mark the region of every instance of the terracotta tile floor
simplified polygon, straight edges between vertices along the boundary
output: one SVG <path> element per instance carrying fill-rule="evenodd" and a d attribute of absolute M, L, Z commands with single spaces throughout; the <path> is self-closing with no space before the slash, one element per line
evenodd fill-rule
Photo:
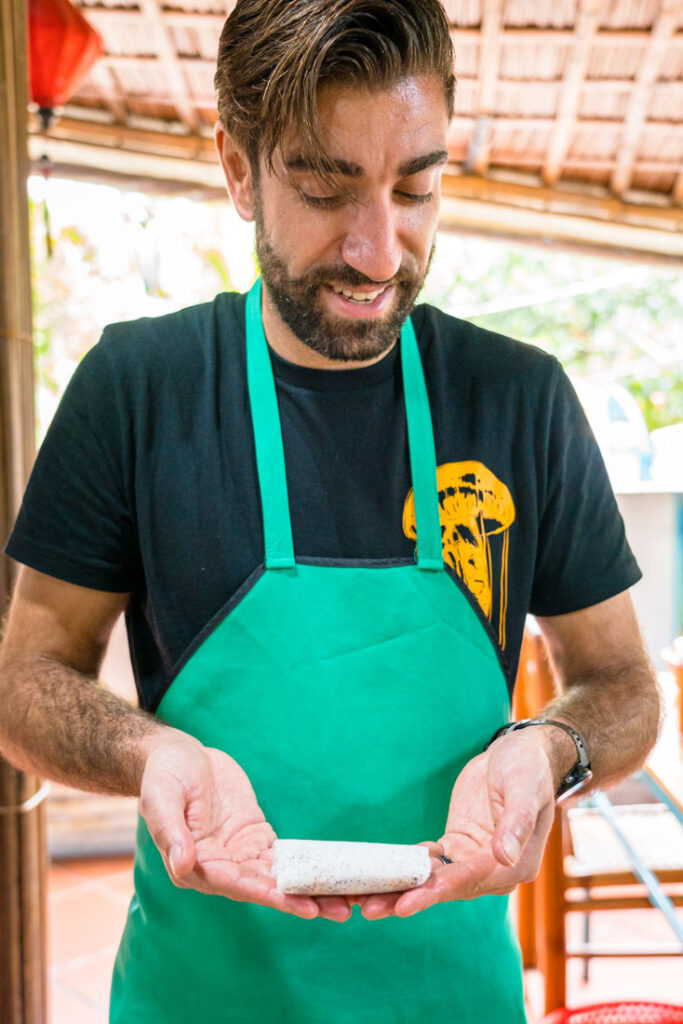
<path fill-rule="evenodd" d="M 50 1024 L 106 1024 L 109 982 L 115 953 L 133 886 L 132 857 L 53 862 L 49 877 L 49 964 Z M 568 974 L 568 1004 L 574 1006 L 618 999 L 650 999 L 666 1002 L 683 1002 L 683 957 L 620 960 L 600 959 L 591 963 L 588 984 L 582 980 L 580 962 L 571 962 Z M 593 914 L 592 938 L 596 941 L 636 942 L 645 938 L 669 942 L 673 937 L 661 914 L 654 910 Z M 531 1021 L 540 1019 L 543 999 L 542 981 L 537 971 L 527 971 L 526 979 Z M 571 915 L 569 927 L 572 931 L 581 926 L 578 915 Z"/>
<path fill-rule="evenodd" d="M 50 1024 L 106 1024 L 108 995 L 112 965 L 133 888 L 132 857 L 72 860 L 52 864 L 48 884 L 49 944 L 48 948 Z"/>

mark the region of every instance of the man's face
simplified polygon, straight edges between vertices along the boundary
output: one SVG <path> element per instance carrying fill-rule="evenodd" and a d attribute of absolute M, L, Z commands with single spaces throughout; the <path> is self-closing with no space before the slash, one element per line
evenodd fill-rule
<path fill-rule="evenodd" d="M 326 149 L 335 166 L 332 189 L 314 173 L 296 137 L 285 136 L 282 157 L 276 153 L 274 170 L 269 172 L 262 158 L 254 199 L 257 251 L 269 312 L 302 343 L 330 360 L 361 361 L 374 360 L 393 345 L 427 274 L 437 225 L 441 174 L 447 157 L 446 140 L 448 121 L 442 85 L 434 75 L 406 79 L 389 90 L 372 92 L 329 85 L 320 90 L 318 110 Z"/>

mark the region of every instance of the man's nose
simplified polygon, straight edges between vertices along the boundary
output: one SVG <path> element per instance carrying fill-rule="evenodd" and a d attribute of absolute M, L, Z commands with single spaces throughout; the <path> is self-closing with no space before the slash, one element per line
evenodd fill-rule
<path fill-rule="evenodd" d="M 389 281 L 396 273 L 402 262 L 402 254 L 398 236 L 398 212 L 391 202 L 382 198 L 372 202 L 361 204 L 351 210 L 351 219 L 343 242 L 342 255 L 346 263 L 373 281 L 382 282 Z"/>

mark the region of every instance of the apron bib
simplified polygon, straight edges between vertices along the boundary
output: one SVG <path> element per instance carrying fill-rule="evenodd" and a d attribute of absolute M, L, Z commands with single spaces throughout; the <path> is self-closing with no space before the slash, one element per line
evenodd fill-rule
<path fill-rule="evenodd" d="M 431 415 L 417 343 L 410 320 L 403 326 L 400 345 L 418 538 L 416 560 L 355 561 L 295 559 L 277 397 L 260 311 L 259 281 L 247 298 L 247 373 L 264 523 L 265 561 L 198 637 L 158 708 L 159 718 L 230 754 L 247 773 L 266 817 L 280 837 L 414 843 L 442 835 L 453 784 L 462 767 L 509 717 L 508 689 L 495 649 L 467 596 L 443 567 Z M 112 1024 L 429 1024 L 524 1024 L 519 948 L 508 918 L 506 896 L 440 904 L 411 918 L 365 922 L 356 906 L 349 922 L 305 921 L 278 911 L 175 888 L 141 818 L 135 863 L 135 890 L 114 971 L 110 1020 Z"/>

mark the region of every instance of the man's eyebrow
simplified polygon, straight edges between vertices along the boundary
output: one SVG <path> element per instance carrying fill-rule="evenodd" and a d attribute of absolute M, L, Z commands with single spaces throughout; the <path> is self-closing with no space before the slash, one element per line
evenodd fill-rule
<path fill-rule="evenodd" d="M 418 173 L 433 166 L 444 164 L 448 161 L 449 156 L 447 150 L 441 149 L 411 159 L 400 165 L 398 169 L 398 177 L 406 177 Z M 360 165 L 340 159 L 328 158 L 325 162 L 329 173 L 352 178 L 360 178 L 363 174 L 363 169 Z M 313 160 L 301 154 L 297 155 L 285 161 L 286 168 L 291 171 L 309 171 L 317 169 Z"/>
<path fill-rule="evenodd" d="M 433 166 L 447 163 L 449 156 L 448 151 L 441 149 L 412 159 L 403 163 L 398 169 L 398 173 L 400 177 L 407 177 L 420 172 Z"/>
<path fill-rule="evenodd" d="M 331 158 L 327 157 L 324 162 L 325 169 L 331 174 L 336 174 L 347 177 L 357 178 L 362 176 L 363 172 L 362 168 L 358 165 L 344 160 Z M 315 171 L 318 169 L 314 160 L 303 155 L 299 154 L 285 161 L 286 168 L 291 171 Z"/>

